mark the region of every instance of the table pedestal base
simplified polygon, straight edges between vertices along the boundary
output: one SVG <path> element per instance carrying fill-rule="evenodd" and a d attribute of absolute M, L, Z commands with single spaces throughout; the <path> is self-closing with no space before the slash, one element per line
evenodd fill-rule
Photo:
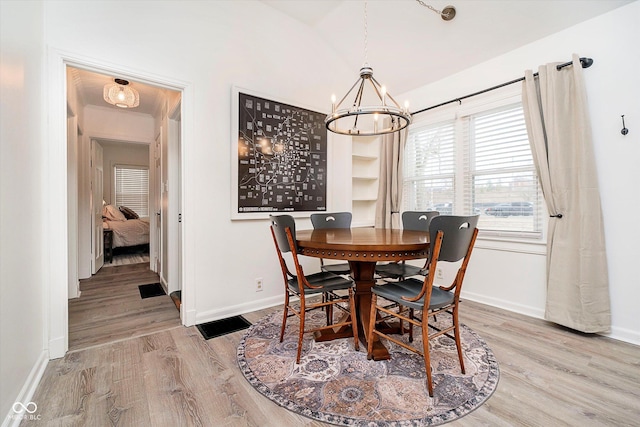
<path fill-rule="evenodd" d="M 366 349 L 371 306 L 371 289 L 375 284 L 374 274 L 376 262 L 363 262 L 349 261 L 351 268 L 352 276 L 356 284 L 355 297 L 356 307 L 356 311 L 359 315 L 357 320 L 359 339 Z M 314 334 L 316 342 L 322 342 L 340 338 L 348 338 L 353 336 L 351 327 L 343 327 L 335 331 L 330 329 L 321 331 L 316 331 Z M 373 360 L 386 360 L 390 359 L 390 355 L 387 349 L 375 334 L 373 340 Z M 399 326 L 384 325 L 383 332 L 389 334 L 400 333 Z"/>

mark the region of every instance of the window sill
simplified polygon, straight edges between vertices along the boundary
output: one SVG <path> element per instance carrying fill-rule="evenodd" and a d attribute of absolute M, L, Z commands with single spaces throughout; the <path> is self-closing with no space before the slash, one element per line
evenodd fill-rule
<path fill-rule="evenodd" d="M 530 254 L 546 256 L 547 250 L 547 242 L 542 239 L 521 238 L 491 235 L 484 235 L 480 234 L 477 239 L 475 247 L 481 249 Z"/>

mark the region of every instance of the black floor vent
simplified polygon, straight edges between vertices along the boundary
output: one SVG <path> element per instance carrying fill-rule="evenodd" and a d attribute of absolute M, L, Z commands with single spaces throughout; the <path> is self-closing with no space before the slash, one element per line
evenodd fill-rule
<path fill-rule="evenodd" d="M 141 298 L 143 299 L 152 297 L 161 296 L 166 294 L 163 288 L 160 283 L 155 283 L 151 284 L 141 285 L 138 286 Z"/>
<path fill-rule="evenodd" d="M 241 316 L 235 316 L 228 318 L 214 321 L 202 324 L 196 325 L 198 329 L 206 340 L 248 328 L 252 324 Z"/>

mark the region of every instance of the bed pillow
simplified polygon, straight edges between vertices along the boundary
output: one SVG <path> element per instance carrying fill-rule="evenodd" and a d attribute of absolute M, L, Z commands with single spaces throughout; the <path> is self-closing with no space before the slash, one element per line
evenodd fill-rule
<path fill-rule="evenodd" d="M 126 221 L 127 219 L 118 209 L 111 205 L 106 205 L 103 210 L 103 212 L 102 216 L 107 219 L 113 221 Z"/>
<path fill-rule="evenodd" d="M 119 209 L 126 218 L 127 220 L 132 219 L 139 219 L 139 217 L 137 213 L 131 209 L 125 206 L 120 206 Z"/>

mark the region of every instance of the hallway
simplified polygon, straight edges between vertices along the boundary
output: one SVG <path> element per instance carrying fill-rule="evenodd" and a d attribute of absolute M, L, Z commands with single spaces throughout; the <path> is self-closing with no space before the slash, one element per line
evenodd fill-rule
<path fill-rule="evenodd" d="M 158 275 L 149 269 L 148 263 L 139 263 L 102 268 L 96 275 L 80 282 L 81 297 L 69 301 L 69 351 L 82 349 L 161 331 L 180 326 L 180 315 L 169 295 L 141 299 L 138 287 L 140 285 L 160 282 Z"/>

